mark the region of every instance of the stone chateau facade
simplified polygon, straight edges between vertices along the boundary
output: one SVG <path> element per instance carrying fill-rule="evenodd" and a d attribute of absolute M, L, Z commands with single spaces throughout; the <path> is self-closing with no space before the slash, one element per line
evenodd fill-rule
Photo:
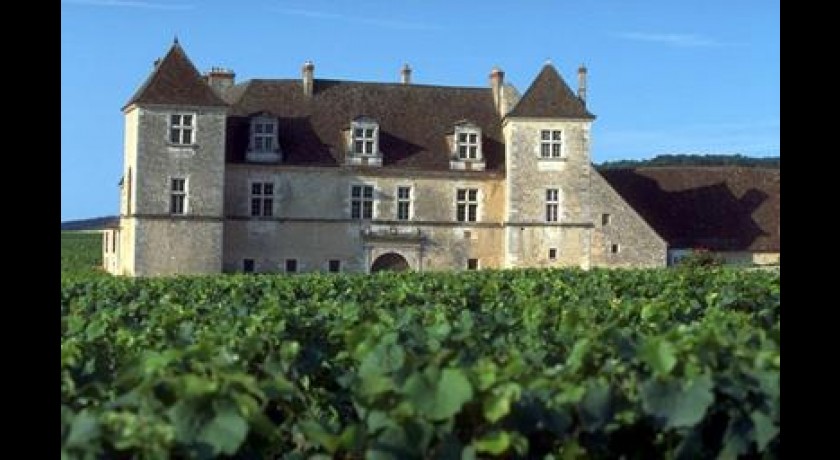
<path fill-rule="evenodd" d="M 113 274 L 135 276 L 237 272 L 370 272 L 386 269 L 415 271 L 531 267 L 613 267 L 666 266 L 667 244 L 590 165 L 590 128 L 595 118 L 586 108 L 586 68 L 579 69 L 578 91 L 574 93 L 551 64 L 546 64 L 523 94 L 504 81 L 504 72 L 494 67 L 488 87 L 452 87 L 412 83 L 410 67 L 402 67 L 399 83 L 358 82 L 315 78 L 314 64 L 304 63 L 300 79 L 254 79 L 237 83 L 233 71 L 215 68 L 202 76 L 176 41 L 123 109 L 125 119 L 124 168 L 120 184 L 120 226 L 104 232 L 104 268 Z"/>

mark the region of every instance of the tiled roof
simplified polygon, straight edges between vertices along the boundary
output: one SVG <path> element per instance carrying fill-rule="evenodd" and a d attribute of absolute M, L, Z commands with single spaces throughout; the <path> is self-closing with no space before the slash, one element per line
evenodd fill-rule
<path fill-rule="evenodd" d="M 210 87 L 186 55 L 184 51 L 176 40 L 164 58 L 157 63 L 151 74 L 126 104 L 123 109 L 133 104 L 160 104 L 206 106 L 225 106 L 226 104 Z"/>
<path fill-rule="evenodd" d="M 394 83 L 373 83 L 315 79 L 313 96 L 305 96 L 301 80 L 250 80 L 226 90 L 225 98 L 231 105 L 228 120 L 228 162 L 243 162 L 249 139 L 249 116 L 266 111 L 279 119 L 279 144 L 284 153 L 283 165 L 343 165 L 346 145 L 342 134 L 358 116 L 365 116 L 377 121 L 380 127 L 379 147 L 383 154 L 383 168 L 448 170 L 451 153 L 445 137 L 459 121 L 467 120 L 482 128 L 482 148 L 488 171 L 504 169 L 504 146 L 499 115 L 496 110 L 490 88 L 451 87 Z"/>
<path fill-rule="evenodd" d="M 550 64 L 546 64 L 528 89 L 513 109 L 508 113 L 506 117 L 557 118 L 593 119 L 594 115 L 589 112 L 581 101 L 563 80 L 555 68 Z"/>
<path fill-rule="evenodd" d="M 726 251 L 753 251 L 780 252 L 780 169 L 736 167 L 646 167 L 634 169 L 607 169 L 600 172 L 610 184 L 669 244 L 671 248 L 702 248 Z"/>

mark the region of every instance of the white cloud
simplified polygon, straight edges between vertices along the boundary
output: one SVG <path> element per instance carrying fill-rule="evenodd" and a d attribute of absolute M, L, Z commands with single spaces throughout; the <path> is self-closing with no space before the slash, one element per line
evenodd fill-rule
<path fill-rule="evenodd" d="M 163 10 L 186 10 L 193 9 L 194 5 L 189 4 L 167 3 L 157 3 L 139 0 L 62 0 L 62 4 L 86 6 L 115 7 L 152 9 Z"/>
<path fill-rule="evenodd" d="M 392 29 L 411 30 L 439 30 L 440 28 L 432 24 L 417 22 L 412 22 L 370 17 L 365 17 L 345 15 L 312 10 L 281 8 L 276 8 L 272 10 L 284 15 L 304 17 L 316 19 L 322 19 L 333 20 L 351 23 L 365 24 L 373 26 Z"/>
<path fill-rule="evenodd" d="M 648 42 L 662 44 L 674 47 L 713 47 L 726 46 L 727 44 L 711 38 L 693 34 L 661 33 L 629 32 L 615 34 L 618 37 L 627 40 Z"/>

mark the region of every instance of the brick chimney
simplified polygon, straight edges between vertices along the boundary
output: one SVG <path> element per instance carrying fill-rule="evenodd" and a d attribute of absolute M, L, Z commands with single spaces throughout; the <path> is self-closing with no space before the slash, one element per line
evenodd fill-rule
<path fill-rule="evenodd" d="M 302 81 L 303 91 L 306 96 L 312 96 L 314 92 L 314 64 L 310 61 L 306 61 L 302 68 Z"/>
<path fill-rule="evenodd" d="M 586 104 L 586 87 L 587 69 L 582 63 L 578 70 L 578 88 L 577 95 L 585 107 Z"/>
<path fill-rule="evenodd" d="M 235 82 L 235 73 L 230 69 L 219 67 L 212 67 L 210 71 L 205 76 L 208 83 L 218 94 L 222 94 L 227 89 L 233 86 Z"/>
<path fill-rule="evenodd" d="M 404 84 L 410 84 L 411 82 L 411 74 L 412 70 L 408 64 L 406 62 L 401 69 L 401 83 Z"/>
<path fill-rule="evenodd" d="M 495 107 L 500 115 L 504 115 L 505 113 L 503 92 L 504 80 L 504 72 L 495 65 L 490 72 L 490 85 L 492 90 Z"/>

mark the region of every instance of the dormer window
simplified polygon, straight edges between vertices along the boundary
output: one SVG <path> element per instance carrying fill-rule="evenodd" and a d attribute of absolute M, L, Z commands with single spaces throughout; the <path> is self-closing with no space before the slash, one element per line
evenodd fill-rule
<path fill-rule="evenodd" d="M 372 120 L 367 119 L 365 120 L 358 120 L 353 123 L 352 132 L 352 150 L 355 155 L 375 155 L 378 151 L 378 124 Z"/>
<path fill-rule="evenodd" d="M 248 161 L 259 162 L 275 162 L 280 161 L 280 157 L 278 137 L 278 123 L 276 118 L 271 117 L 266 114 L 262 114 L 252 118 L 250 125 L 250 139 L 249 146 L 246 157 Z"/>
<path fill-rule="evenodd" d="M 253 150 L 262 153 L 274 151 L 276 136 L 276 124 L 274 120 L 260 119 L 254 120 L 253 129 Z"/>
<path fill-rule="evenodd" d="M 476 125 L 468 121 L 462 121 L 456 125 L 451 139 L 452 157 L 450 164 L 451 169 L 478 170 L 484 170 L 484 162 L 482 148 L 482 136 L 481 129 Z"/>
<path fill-rule="evenodd" d="M 375 120 L 362 116 L 354 120 L 351 124 L 349 136 L 349 151 L 347 157 L 347 164 L 354 165 L 377 166 L 381 166 L 382 161 L 382 156 L 379 150 L 379 125 Z"/>
<path fill-rule="evenodd" d="M 477 128 L 463 128 L 456 131 L 457 157 L 461 160 L 481 160 L 480 130 Z"/>

